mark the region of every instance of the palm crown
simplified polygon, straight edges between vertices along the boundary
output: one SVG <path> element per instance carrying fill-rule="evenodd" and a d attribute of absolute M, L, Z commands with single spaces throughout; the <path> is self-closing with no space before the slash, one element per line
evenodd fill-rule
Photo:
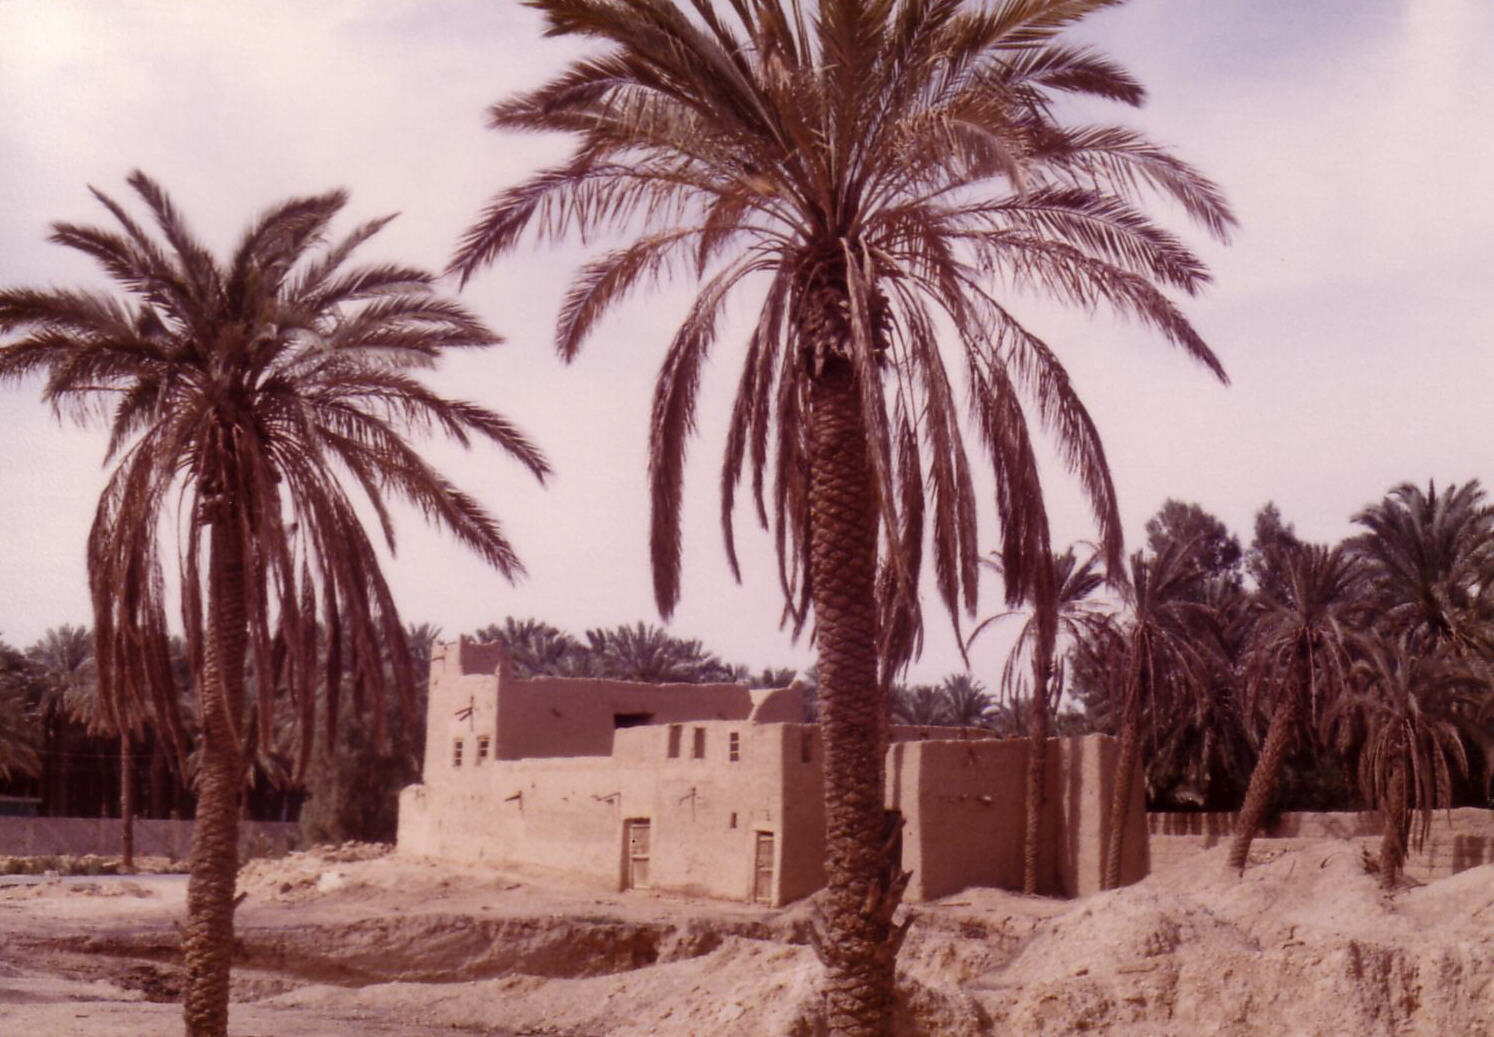
<path fill-rule="evenodd" d="M 638 286 L 686 269 L 704 283 L 666 353 L 656 388 L 652 423 L 653 553 L 656 599 L 667 616 L 679 594 L 681 479 L 699 379 L 729 296 L 750 283 L 763 291 L 747 342 L 722 473 L 722 524 L 734 573 L 731 519 L 736 488 L 749 471 L 759 521 L 775 528 L 785 597 L 801 623 L 809 605 L 806 417 L 812 381 L 833 361 L 850 364 L 865 414 L 884 569 L 880 585 L 883 664 L 906 660 L 918 641 L 917 587 L 928 498 L 937 587 L 950 613 L 973 606 L 978 572 L 973 493 L 950 366 L 964 368 L 974 426 L 991 459 L 1009 602 L 1024 601 L 1048 554 L 1046 514 L 1023 399 L 1031 400 L 1091 498 L 1106 559 L 1118 569 L 1121 539 L 1115 497 L 1098 434 L 1053 352 L 988 287 L 994 276 L 1090 309 L 1101 302 L 1152 325 L 1223 378 L 1219 362 L 1162 290 L 1196 291 L 1208 278 L 1196 255 L 1137 209 L 1141 195 L 1160 191 L 1218 237 L 1234 222 L 1216 187 L 1188 166 L 1127 128 L 1060 125 L 1050 104 L 1054 94 L 1072 93 L 1137 104 L 1144 92 L 1124 70 L 1092 52 L 1057 42 L 1060 29 L 1113 0 L 1013 0 L 985 9 L 949 0 L 824 0 L 813 9 L 783 0 L 730 0 L 725 11 L 707 0 L 525 0 L 547 17 L 549 33 L 588 36 L 612 49 L 579 61 L 547 85 L 491 108 L 495 128 L 573 133 L 581 143 L 572 159 L 498 195 L 468 233 L 451 265 L 465 279 L 531 229 L 541 237 L 614 230 L 633 239 L 587 265 L 569 290 L 558 327 L 557 348 L 569 359 L 606 309 Z M 941 337 L 959 345 L 946 357 Z"/>

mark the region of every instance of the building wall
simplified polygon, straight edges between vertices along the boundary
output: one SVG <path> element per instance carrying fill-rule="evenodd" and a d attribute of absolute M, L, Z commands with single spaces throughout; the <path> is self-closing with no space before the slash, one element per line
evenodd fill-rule
<path fill-rule="evenodd" d="M 680 725 L 679 754 L 671 758 L 671 724 L 617 730 L 614 756 L 491 760 L 447 772 L 443 779 L 404 789 L 400 804 L 399 852 L 556 873 L 617 890 L 625 885 L 625 822 L 635 818 L 650 822 L 650 886 L 744 901 L 752 897 L 757 832 L 772 833 L 777 856 L 770 902 L 780 905 L 823 885 L 822 873 L 782 859 L 785 848 L 816 843 L 815 859 L 823 853 L 823 815 L 802 792 L 815 765 L 784 759 L 790 726 L 708 721 Z M 694 756 L 696 731 L 703 733 L 703 758 Z M 729 760 L 731 735 L 737 735 L 737 761 Z"/>
<path fill-rule="evenodd" d="M 1464 870 L 1494 862 L 1494 810 L 1463 808 L 1435 813 L 1424 848 L 1409 852 L 1404 873 L 1421 882 L 1444 878 Z M 1359 812 L 1291 812 L 1280 815 L 1252 844 L 1253 850 L 1271 850 L 1273 843 L 1290 846 L 1293 840 L 1342 839 L 1377 854 L 1383 824 L 1377 811 Z M 1154 866 L 1159 869 L 1172 866 L 1233 837 L 1237 813 L 1154 813 L 1147 815 Z"/>
<path fill-rule="evenodd" d="M 1026 739 L 904 742 L 890 746 L 888 760 L 889 804 L 905 814 L 904 867 L 914 872 L 907 896 L 912 901 L 935 899 L 975 885 L 1012 889 L 1022 888 L 1027 750 Z M 1109 736 L 1094 735 L 1049 740 L 1039 866 L 1039 892 L 1079 897 L 1100 890 L 1112 789 L 1109 771 L 1115 764 L 1116 744 Z M 1121 871 L 1122 885 L 1138 881 L 1148 872 L 1146 819 L 1142 783 L 1133 782 Z"/>

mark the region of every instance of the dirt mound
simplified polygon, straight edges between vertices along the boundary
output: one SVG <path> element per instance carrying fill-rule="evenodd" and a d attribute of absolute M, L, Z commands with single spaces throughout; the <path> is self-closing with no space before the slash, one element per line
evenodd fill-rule
<path fill-rule="evenodd" d="M 998 1027 L 1024 1032 L 1064 1033 L 1082 1029 L 1159 1034 L 1228 1033 L 1488 1034 L 1494 994 L 1494 935 L 1488 921 L 1466 913 L 1470 899 L 1491 902 L 1494 867 L 1457 877 L 1466 890 L 1437 891 L 1432 887 L 1386 898 L 1351 849 L 1335 843 L 1289 851 L 1238 876 L 1226 868 L 1224 846 L 1130 888 L 1092 898 L 1038 927 L 1030 943 L 1006 966 L 979 978 L 971 987 Z M 1449 901 L 1466 912 L 1457 917 Z"/>

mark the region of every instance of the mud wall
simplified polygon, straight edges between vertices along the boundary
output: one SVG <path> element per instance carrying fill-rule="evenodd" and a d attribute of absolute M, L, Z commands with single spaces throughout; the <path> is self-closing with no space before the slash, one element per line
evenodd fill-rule
<path fill-rule="evenodd" d="M 1424 848 L 1409 853 L 1405 871 L 1408 876 L 1419 881 L 1429 881 L 1494 862 L 1494 810 L 1472 808 L 1436 812 Z M 1237 813 L 1150 813 L 1147 818 L 1155 868 L 1171 866 L 1202 850 L 1233 839 Z M 1270 849 L 1270 840 L 1317 839 L 1344 839 L 1377 853 L 1383 823 L 1377 811 L 1359 812 L 1289 812 L 1280 815 L 1253 843 L 1253 850 Z"/>
<path fill-rule="evenodd" d="M 59 854 L 117 856 L 120 852 L 123 822 L 119 819 L 0 817 L 0 856 L 31 856 Z M 191 820 L 136 819 L 134 823 L 135 853 L 139 856 L 158 856 L 181 860 L 187 859 L 194 824 Z M 240 858 L 281 854 L 298 847 L 300 838 L 299 824 L 291 822 L 262 822 L 240 821 Z"/>

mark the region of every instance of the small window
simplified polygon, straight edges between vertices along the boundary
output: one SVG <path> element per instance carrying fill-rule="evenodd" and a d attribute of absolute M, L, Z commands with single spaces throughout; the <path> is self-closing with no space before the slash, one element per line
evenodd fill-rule
<path fill-rule="evenodd" d="M 738 827 L 738 816 L 736 812 L 731 812 L 729 820 L 729 829 L 735 829 Z"/>
<path fill-rule="evenodd" d="M 491 738 L 488 736 L 480 736 L 477 741 L 477 748 L 476 763 L 480 764 L 489 757 L 491 745 Z"/>
<path fill-rule="evenodd" d="M 652 721 L 653 713 L 639 712 L 637 713 L 613 713 L 614 730 L 648 725 Z"/>
<path fill-rule="evenodd" d="M 671 724 L 668 730 L 668 748 L 667 752 L 668 758 L 674 759 L 680 757 L 682 734 L 682 725 L 676 724 Z"/>
<path fill-rule="evenodd" d="M 806 763 L 812 762 L 813 754 L 813 728 L 805 728 L 801 733 L 801 762 Z"/>
<path fill-rule="evenodd" d="M 704 759 L 706 754 L 706 729 L 702 727 L 695 727 L 693 730 L 693 737 L 692 756 L 696 759 Z"/>
<path fill-rule="evenodd" d="M 729 762 L 739 762 L 740 758 L 740 734 L 737 732 L 729 732 L 728 756 Z"/>
<path fill-rule="evenodd" d="M 454 767 L 461 767 L 463 762 L 463 740 L 459 738 L 454 740 L 452 761 Z"/>

